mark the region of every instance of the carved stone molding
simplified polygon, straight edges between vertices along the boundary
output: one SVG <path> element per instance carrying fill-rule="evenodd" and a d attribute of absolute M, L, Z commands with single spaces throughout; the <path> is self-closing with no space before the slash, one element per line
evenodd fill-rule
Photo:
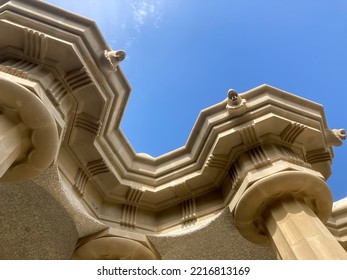
<path fill-rule="evenodd" d="M 123 204 L 122 211 L 122 217 L 120 223 L 122 226 L 134 228 L 136 225 L 136 218 L 137 210 L 138 206 L 137 206 L 141 199 L 144 193 L 142 189 L 133 188 L 129 188 L 128 193 L 127 191 L 126 197 L 127 203 Z"/>
<path fill-rule="evenodd" d="M 247 151 L 247 153 L 251 159 L 255 168 L 260 168 L 265 166 L 269 164 L 270 163 L 270 159 L 266 156 L 266 154 L 264 150 L 261 146 L 258 146 Z"/>
<path fill-rule="evenodd" d="M 314 164 L 319 162 L 330 161 L 332 160 L 332 156 L 330 150 L 328 149 L 317 149 L 319 150 L 315 150 L 307 152 L 305 156 L 307 162 L 311 164 Z"/>
<path fill-rule="evenodd" d="M 182 198 L 189 196 L 191 193 L 191 191 L 187 182 L 185 182 L 172 186 L 172 188 L 177 196 L 177 197 Z"/>
<path fill-rule="evenodd" d="M 296 122 L 292 122 L 284 129 L 280 136 L 282 140 L 290 144 L 294 143 L 295 139 L 303 132 L 306 126 L 302 124 Z"/>
<path fill-rule="evenodd" d="M 240 186 L 242 183 L 244 179 L 244 175 L 241 175 L 240 167 L 239 166 L 237 162 L 235 162 L 230 168 L 228 173 L 230 177 L 230 179 L 232 183 L 232 187 L 233 191 L 237 190 Z"/>
<path fill-rule="evenodd" d="M 67 75 L 64 77 L 69 87 L 72 91 L 76 91 L 93 83 L 86 70 L 86 69 L 83 68 L 68 72 L 70 73 L 65 74 Z"/>
<path fill-rule="evenodd" d="M 75 188 L 81 196 L 83 196 L 85 189 L 87 183 L 89 179 L 87 174 L 85 173 L 83 169 L 79 168 L 75 177 L 75 182 L 74 186 Z"/>
<path fill-rule="evenodd" d="M 28 79 L 30 75 L 30 72 L 37 67 L 39 67 L 38 65 L 32 62 L 26 61 L 28 60 L 14 59 L 7 59 L 0 64 L 0 71 L 4 72 L 17 77 L 25 79 Z"/>
<path fill-rule="evenodd" d="M 37 31 L 28 28 L 24 28 L 24 46 L 23 51 L 25 55 L 31 57 L 36 60 L 41 60 L 45 57 L 47 50 L 48 45 L 47 44 L 47 39 L 46 35 Z"/>
<path fill-rule="evenodd" d="M 129 203 L 133 203 L 138 204 L 141 199 L 144 193 L 145 192 L 141 189 L 135 188 L 129 188 L 128 192 L 127 193 L 126 198 Z"/>
<path fill-rule="evenodd" d="M 251 126 L 247 126 L 247 127 L 240 130 L 240 133 L 244 146 L 248 147 L 259 143 L 259 139 L 255 130 L 255 125 L 249 125 Z"/>
<path fill-rule="evenodd" d="M 46 91 L 47 95 L 51 97 L 50 99 L 53 100 L 54 104 L 60 106 L 61 102 L 66 96 L 68 92 L 67 88 L 65 86 L 60 80 L 56 79 L 54 79 L 48 87 Z"/>
<path fill-rule="evenodd" d="M 110 171 L 103 159 L 98 159 L 100 160 L 95 160 L 87 163 L 86 167 L 92 176 L 96 176 L 103 173 L 106 173 Z"/>
<path fill-rule="evenodd" d="M 0 63 L 0 72 L 13 76 L 13 80 L 24 85 L 25 87 L 29 88 L 29 84 L 31 89 L 45 104 L 48 107 L 54 108 L 61 116 L 68 114 L 74 102 L 70 99 L 67 99 L 69 95 L 69 90 L 61 78 L 57 71 L 48 66 L 47 68 L 44 64 L 30 59 L 30 57 L 21 58 L 13 57 L 10 55 Z M 40 90 L 36 91 L 38 87 Z M 8 78 L 12 80 L 12 77 Z"/>
<path fill-rule="evenodd" d="M 190 224 L 195 221 L 196 221 L 197 217 L 196 216 L 196 203 L 195 198 L 191 198 L 191 199 L 186 200 L 181 203 L 182 211 L 182 221 L 184 225 Z"/>
<path fill-rule="evenodd" d="M 127 227 L 134 228 L 136 224 L 135 225 L 136 218 L 137 206 L 129 204 L 124 204 L 122 208 L 122 217 L 120 221 L 120 225 Z"/>
<path fill-rule="evenodd" d="M 83 112 L 78 114 L 77 115 L 75 121 L 75 127 L 81 128 L 95 135 L 96 136 L 98 135 L 102 124 L 102 122 L 98 119 Z"/>
<path fill-rule="evenodd" d="M 211 154 L 207 161 L 206 165 L 212 168 L 225 169 L 229 160 L 230 159 L 226 156 L 225 155 Z"/>

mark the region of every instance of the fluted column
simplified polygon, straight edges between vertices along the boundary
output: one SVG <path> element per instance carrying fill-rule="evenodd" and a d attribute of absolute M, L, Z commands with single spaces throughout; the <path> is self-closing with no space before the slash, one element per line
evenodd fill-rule
<path fill-rule="evenodd" d="M 290 199 L 281 201 L 272 208 L 266 218 L 265 223 L 269 235 L 272 240 L 273 245 L 282 259 L 346 259 L 346 253 L 329 231 L 319 219 L 312 210 L 303 200 Z"/>
<path fill-rule="evenodd" d="M 284 171 L 266 177 L 256 182 L 244 193 L 235 209 L 235 222 L 241 234 L 248 240 L 257 244 L 263 245 L 271 243 L 278 255 L 282 259 L 347 259 L 347 254 L 344 250 L 324 225 L 330 215 L 332 206 L 332 198 L 330 190 L 324 181 L 316 176 L 308 172 L 296 171 Z"/>

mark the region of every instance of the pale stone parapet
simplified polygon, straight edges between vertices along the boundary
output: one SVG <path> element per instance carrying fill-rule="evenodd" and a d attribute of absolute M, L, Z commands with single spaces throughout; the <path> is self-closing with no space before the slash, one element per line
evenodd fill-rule
<path fill-rule="evenodd" d="M 0 77 L 0 107 L 1 111 L 0 118 L 0 153 L 1 157 L 0 166 L 0 181 L 19 181 L 29 179 L 39 175 L 51 165 L 57 153 L 58 147 L 58 133 L 54 118 L 39 98 L 32 92 L 20 85 L 8 79 Z"/>
<path fill-rule="evenodd" d="M 332 195 L 327 185 L 323 180 L 308 172 L 296 171 L 285 171 L 271 175 L 259 180 L 246 190 L 235 209 L 235 222 L 241 234 L 248 240 L 257 244 L 265 245 L 271 242 L 281 259 L 347 259 L 347 254 L 332 235 L 325 227 L 322 222 L 326 222 L 331 212 L 332 204 Z"/>

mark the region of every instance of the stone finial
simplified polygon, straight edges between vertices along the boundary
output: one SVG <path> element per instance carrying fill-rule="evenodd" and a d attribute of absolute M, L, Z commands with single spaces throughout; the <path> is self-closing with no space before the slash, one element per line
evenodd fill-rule
<path fill-rule="evenodd" d="M 235 109 L 240 107 L 244 104 L 245 100 L 241 98 L 237 92 L 233 89 L 229 89 L 228 92 L 227 109 Z"/>
<path fill-rule="evenodd" d="M 108 60 L 112 67 L 114 71 L 117 71 L 117 68 L 120 62 L 124 60 L 126 56 L 126 52 L 122 50 L 112 51 L 114 50 L 109 51 L 105 50 L 104 53 L 105 58 Z"/>
<path fill-rule="evenodd" d="M 327 129 L 324 134 L 325 134 L 326 139 L 328 147 L 329 146 L 341 146 L 342 144 L 342 140 L 345 140 L 346 138 L 346 133 L 345 129 L 332 129 L 334 130 Z"/>

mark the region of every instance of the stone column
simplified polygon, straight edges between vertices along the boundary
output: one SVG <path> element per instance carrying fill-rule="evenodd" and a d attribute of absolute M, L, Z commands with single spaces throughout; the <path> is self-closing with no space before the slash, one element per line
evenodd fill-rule
<path fill-rule="evenodd" d="M 317 259 L 347 259 L 347 254 L 345 251 L 323 224 L 329 218 L 332 207 L 332 196 L 330 190 L 324 181 L 313 174 L 309 172 L 297 171 L 284 171 L 266 177 L 258 181 L 248 188 L 242 196 L 237 205 L 235 211 L 235 219 L 236 225 L 243 236 L 250 241 L 260 245 L 272 244 L 280 259 L 308 259 L 312 260 Z"/>
<path fill-rule="evenodd" d="M 20 181 L 32 178 L 38 176 L 51 165 L 57 153 L 58 147 L 58 133 L 56 124 L 54 118 L 44 104 L 35 94 L 24 87 L 8 79 L 0 77 L 0 181 Z"/>

